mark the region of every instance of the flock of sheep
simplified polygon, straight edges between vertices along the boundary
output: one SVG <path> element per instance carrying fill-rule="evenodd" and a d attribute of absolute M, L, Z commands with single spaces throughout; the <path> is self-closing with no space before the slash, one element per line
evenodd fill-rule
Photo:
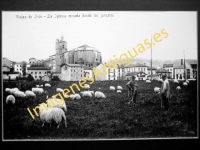
<path fill-rule="evenodd" d="M 160 94 L 160 88 L 159 87 L 155 87 L 154 90 L 155 93 Z M 185 80 L 187 81 L 183 82 L 183 85 L 186 86 L 189 84 L 189 80 Z M 173 83 L 178 84 L 179 84 L 179 82 L 176 78 L 175 80 L 174 78 Z M 181 89 L 180 85 L 179 87 L 178 85 L 176 88 L 177 91 L 180 91 Z M 146 79 L 146 83 L 151 83 L 151 81 L 149 80 L 147 81 Z M 162 82 L 164 80 L 160 79 L 158 81 Z"/>
<path fill-rule="evenodd" d="M 39 104 L 40 107 L 42 111 L 39 111 L 39 115 L 40 119 L 43 123 L 42 127 L 46 123 L 50 123 L 50 126 L 53 119 L 58 125 L 57 127 L 58 129 L 63 118 L 64 119 L 65 125 L 66 128 L 67 126 L 66 118 L 67 108 L 65 102 L 61 105 L 60 103 L 61 101 L 62 100 L 57 98 L 53 95 L 50 99 L 52 100 L 45 103 L 43 103 Z M 36 85 L 36 87 L 32 88 L 32 91 L 28 90 L 24 92 L 21 91 L 17 88 L 6 88 L 5 91 L 10 94 L 6 98 L 6 102 L 7 104 L 11 102 L 13 104 L 15 104 L 15 97 L 25 98 L 28 97 L 32 97 L 36 98 L 36 94 L 46 93 L 45 92 L 43 88 L 42 89 L 43 86 Z M 70 99 L 74 100 L 78 100 L 82 98 L 87 97 L 91 98 L 94 97 L 99 99 L 101 98 L 105 99 L 106 97 L 104 93 L 100 91 L 89 91 L 90 87 L 90 85 L 89 84 L 85 84 L 85 89 L 87 89 L 87 91 L 83 91 L 79 93 L 76 93 L 71 95 L 67 95 Z M 121 93 L 123 89 L 121 86 L 117 86 L 117 93 Z M 56 88 L 56 92 L 60 93 L 64 90 L 60 88 Z M 109 90 L 115 90 L 115 88 L 114 86 L 110 86 Z M 51 87 L 51 85 L 49 84 L 45 84 L 45 87 Z M 52 103 L 49 103 L 53 101 L 53 105 Z"/>
<path fill-rule="evenodd" d="M 65 125 L 66 128 L 67 126 L 66 117 L 65 113 L 67 112 L 67 108 L 65 102 L 63 103 L 65 104 L 60 105 L 61 99 L 56 98 L 53 96 L 49 99 L 53 100 L 54 104 L 54 105 L 48 102 L 39 104 L 42 109 L 42 112 L 39 112 L 39 116 L 41 121 L 43 122 L 43 125 L 41 126 L 44 126 L 44 123 L 50 123 L 50 125 L 53 119 L 58 125 L 57 127 L 58 129 L 63 118 L 64 119 Z M 36 87 L 32 88 L 32 91 L 28 90 L 24 92 L 20 91 L 19 90 L 18 88 L 14 88 L 10 89 L 11 88 L 7 88 L 4 90 L 10 94 L 11 95 L 8 95 L 6 99 L 6 103 L 12 102 L 10 103 L 14 104 L 15 102 L 15 97 L 20 97 L 24 98 L 28 97 L 32 97 L 36 98 L 36 94 L 46 93 L 45 92 L 43 88 L 42 89 L 43 86 L 36 85 Z M 85 89 L 87 89 L 87 91 L 83 91 L 79 93 L 76 93 L 71 95 L 67 95 L 70 99 L 74 100 L 78 100 L 82 98 L 87 97 L 91 98 L 94 97 L 100 99 L 98 98 L 102 98 L 105 99 L 106 97 L 104 93 L 100 91 L 89 91 L 90 87 L 90 85 L 89 84 L 85 84 Z M 115 89 L 115 86 L 111 86 L 110 85 L 109 90 L 114 91 L 116 90 L 117 93 L 122 93 L 123 88 L 121 86 L 117 86 Z M 159 87 L 155 87 L 154 90 L 154 92 L 159 94 L 160 93 L 160 89 Z M 64 90 L 60 88 L 56 88 L 56 92 L 60 93 Z M 182 85 L 186 86 L 189 84 L 189 80 L 185 80 L 187 81 L 182 83 L 184 84 Z M 176 90 L 181 90 L 181 87 L 177 85 Z M 146 80 L 146 84 L 151 83 L 151 81 L 150 80 Z M 177 84 L 179 84 L 178 80 L 174 80 L 173 82 Z M 46 87 L 51 87 L 51 85 L 46 83 L 45 86 Z M 162 80 L 159 81 L 162 82 Z"/>

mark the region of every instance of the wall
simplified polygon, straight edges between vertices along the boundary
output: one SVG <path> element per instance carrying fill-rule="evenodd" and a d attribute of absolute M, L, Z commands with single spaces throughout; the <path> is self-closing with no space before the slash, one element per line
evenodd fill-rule
<path fill-rule="evenodd" d="M 42 76 L 47 74 L 47 71 L 50 71 L 48 70 L 28 70 L 28 73 L 32 75 L 34 78 L 34 79 L 38 80 L 36 79 L 40 79 L 39 76 Z"/>

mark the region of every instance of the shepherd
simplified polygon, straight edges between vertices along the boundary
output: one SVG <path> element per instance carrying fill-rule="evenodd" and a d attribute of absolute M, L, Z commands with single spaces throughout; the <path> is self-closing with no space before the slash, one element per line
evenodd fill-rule
<path fill-rule="evenodd" d="M 169 103 L 170 93 L 170 85 L 167 79 L 166 80 L 166 75 L 162 75 L 162 79 L 163 81 L 160 89 L 161 95 L 161 109 L 163 107 L 163 103 L 164 103 L 165 111 L 167 111 L 169 107 Z"/>
<path fill-rule="evenodd" d="M 128 103 L 130 108 L 132 105 L 135 107 L 137 95 L 137 92 L 138 84 L 136 84 L 135 80 L 135 76 L 132 76 L 131 79 L 126 85 L 128 88 L 128 96 L 130 99 L 130 100 Z"/>

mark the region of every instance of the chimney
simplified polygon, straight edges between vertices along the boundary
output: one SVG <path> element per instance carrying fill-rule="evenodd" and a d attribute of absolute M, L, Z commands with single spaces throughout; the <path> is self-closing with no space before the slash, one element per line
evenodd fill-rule
<path fill-rule="evenodd" d="M 181 59 L 181 65 L 183 65 L 183 59 Z"/>

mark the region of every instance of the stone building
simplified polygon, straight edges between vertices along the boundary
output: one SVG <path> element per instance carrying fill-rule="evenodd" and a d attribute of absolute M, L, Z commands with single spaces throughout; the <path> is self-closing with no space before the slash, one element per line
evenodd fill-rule
<path fill-rule="evenodd" d="M 40 80 L 41 77 L 48 74 L 50 72 L 50 68 L 46 67 L 27 67 L 28 73 L 29 74 L 31 74 L 34 78 L 36 80 Z"/>
<path fill-rule="evenodd" d="M 61 66 L 61 80 L 64 81 L 78 81 L 82 78 L 84 78 L 84 69 L 81 64 L 64 64 L 62 65 Z"/>
<path fill-rule="evenodd" d="M 49 57 L 49 60 L 45 60 L 45 64 L 46 68 L 47 66 L 51 67 L 52 72 L 62 73 L 61 72 L 61 66 L 64 64 L 80 64 L 84 67 L 95 67 L 99 65 L 102 61 L 101 51 L 100 53 L 96 48 L 88 46 L 89 45 L 83 45 L 74 49 L 70 50 L 67 49 L 67 42 L 65 41 L 63 35 L 60 40 L 58 39 L 56 40 L 55 49 L 56 54 Z"/>

